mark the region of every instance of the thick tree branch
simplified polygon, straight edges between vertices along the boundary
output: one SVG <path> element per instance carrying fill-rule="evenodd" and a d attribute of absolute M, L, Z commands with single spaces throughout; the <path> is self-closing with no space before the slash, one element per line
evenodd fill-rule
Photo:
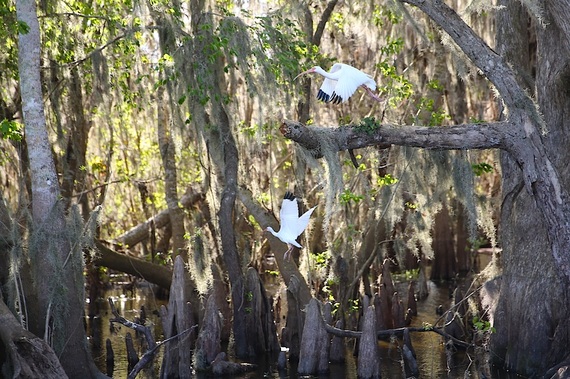
<path fill-rule="evenodd" d="M 336 128 L 308 127 L 301 123 L 294 121 L 285 120 L 280 129 L 281 133 L 287 138 L 298 143 L 318 158 L 322 156 L 323 143 L 326 143 L 326 148 L 332 147 L 339 151 L 374 146 L 381 148 L 388 148 L 393 144 L 397 145 L 419 147 L 430 149 L 446 149 L 451 150 L 505 148 L 505 139 L 509 135 L 510 126 L 509 122 L 500 122 L 458 125 L 447 127 L 435 127 L 379 125 L 373 130 L 364 130 L 356 125 L 341 126 Z"/>
<path fill-rule="evenodd" d="M 532 118 L 536 121 L 542 120 L 533 101 L 519 84 L 513 71 L 507 64 L 504 59 L 486 44 L 484 40 L 473 31 L 461 18 L 456 12 L 441 0 L 400 0 L 403 2 L 418 7 L 449 35 L 467 56 L 495 86 L 509 110 L 522 109 L 533 114 Z"/>
<path fill-rule="evenodd" d="M 137 258 L 116 252 L 107 247 L 102 241 L 96 240 L 95 243 L 99 253 L 93 260 L 93 263 L 99 266 L 103 266 L 132 275 L 136 276 L 158 285 L 166 289 L 170 288 L 172 277 L 172 269 Z"/>

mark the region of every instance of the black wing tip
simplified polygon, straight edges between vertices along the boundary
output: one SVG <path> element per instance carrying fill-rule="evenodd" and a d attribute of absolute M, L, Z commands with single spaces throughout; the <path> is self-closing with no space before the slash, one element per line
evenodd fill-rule
<path fill-rule="evenodd" d="M 287 191 L 284 196 L 284 200 L 285 199 L 293 201 L 295 199 L 295 195 L 291 192 Z"/>
<path fill-rule="evenodd" d="M 330 96 L 326 93 L 323 91 L 319 89 L 319 91 L 317 95 L 317 99 L 322 101 L 325 102 L 329 102 L 330 100 Z"/>
<path fill-rule="evenodd" d="M 339 95 L 334 92 L 333 93 L 330 100 L 333 104 L 339 104 L 344 100 Z"/>
<path fill-rule="evenodd" d="M 317 100 L 324 101 L 322 102 L 328 103 L 339 104 L 343 102 L 343 98 L 334 92 L 330 95 L 323 91 L 324 90 L 319 89 L 317 96 L 316 95 Z"/>

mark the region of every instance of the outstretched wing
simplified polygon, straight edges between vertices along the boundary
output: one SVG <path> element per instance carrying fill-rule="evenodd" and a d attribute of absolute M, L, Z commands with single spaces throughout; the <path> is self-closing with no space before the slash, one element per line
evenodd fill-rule
<path fill-rule="evenodd" d="M 296 227 L 297 228 L 295 232 L 297 237 L 298 236 L 305 230 L 308 225 L 310 217 L 314 210 L 315 210 L 316 206 L 314 206 L 302 215 L 298 220 Z"/>
<path fill-rule="evenodd" d="M 319 90 L 317 95 L 317 99 L 323 101 L 323 102 L 327 102 L 331 101 L 332 94 L 334 93 L 334 90 L 337 84 L 337 81 L 331 79 L 325 78 Z"/>
<path fill-rule="evenodd" d="M 297 200 L 293 194 L 289 192 L 287 192 L 284 197 L 280 211 L 280 233 L 289 234 L 293 235 L 295 231 L 295 226 L 299 218 L 299 214 Z"/>
<path fill-rule="evenodd" d="M 334 89 L 334 92 L 331 97 L 331 102 L 336 103 L 345 102 L 354 94 L 358 87 L 370 81 L 371 78 L 363 72 L 349 65 L 343 65 L 340 77 Z"/>
<path fill-rule="evenodd" d="M 376 84 L 373 78 L 369 75 L 349 65 L 343 64 L 338 64 L 340 66 L 335 70 L 338 75 L 338 79 L 332 93 L 329 93 L 330 96 L 328 101 L 336 104 L 346 102 L 362 84 L 372 90 L 376 90 Z"/>

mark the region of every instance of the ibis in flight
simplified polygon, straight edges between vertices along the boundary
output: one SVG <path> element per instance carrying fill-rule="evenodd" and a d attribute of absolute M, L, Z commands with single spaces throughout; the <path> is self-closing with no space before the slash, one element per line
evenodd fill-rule
<path fill-rule="evenodd" d="M 379 102 L 384 101 L 373 92 L 376 90 L 376 83 L 371 76 L 349 65 L 341 63 L 335 63 L 329 72 L 326 71 L 319 66 L 315 66 L 303 72 L 293 79 L 295 80 L 300 76 L 306 74 L 317 73 L 325 78 L 317 94 L 317 99 L 329 103 L 337 104 L 346 102 L 355 92 L 358 87 L 362 87 L 373 99 Z"/>
<path fill-rule="evenodd" d="M 299 217 L 299 211 L 296 197 L 290 192 L 286 192 L 282 204 L 280 211 L 280 229 L 278 233 L 271 227 L 267 227 L 266 230 L 288 245 L 288 250 L 286 251 L 284 256 L 286 260 L 290 260 L 291 253 L 294 247 L 301 249 L 302 247 L 296 240 L 299 235 L 305 230 L 308 225 L 310 216 L 317 206 L 313 207 Z"/>

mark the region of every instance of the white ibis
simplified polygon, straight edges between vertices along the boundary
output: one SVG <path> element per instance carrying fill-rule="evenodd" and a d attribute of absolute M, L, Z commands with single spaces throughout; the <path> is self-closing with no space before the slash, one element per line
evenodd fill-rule
<path fill-rule="evenodd" d="M 335 63 L 329 72 L 325 71 L 319 66 L 315 66 L 297 76 L 294 80 L 300 76 L 306 74 L 315 73 L 319 74 L 325 78 L 321 86 L 317 95 L 317 99 L 326 102 L 331 102 L 337 104 L 345 102 L 354 94 L 358 87 L 362 87 L 373 99 L 379 102 L 384 101 L 373 92 L 376 90 L 376 83 L 371 76 L 349 65 L 340 63 Z"/>
<path fill-rule="evenodd" d="M 301 249 L 302 247 L 296 240 L 299 235 L 305 230 L 308 225 L 310 216 L 317 206 L 313 207 L 307 211 L 300 217 L 297 200 L 293 194 L 286 191 L 280 211 L 280 229 L 278 233 L 271 227 L 267 227 L 266 230 L 288 245 L 288 249 L 284 255 L 285 259 L 290 260 L 290 255 L 294 247 Z"/>

